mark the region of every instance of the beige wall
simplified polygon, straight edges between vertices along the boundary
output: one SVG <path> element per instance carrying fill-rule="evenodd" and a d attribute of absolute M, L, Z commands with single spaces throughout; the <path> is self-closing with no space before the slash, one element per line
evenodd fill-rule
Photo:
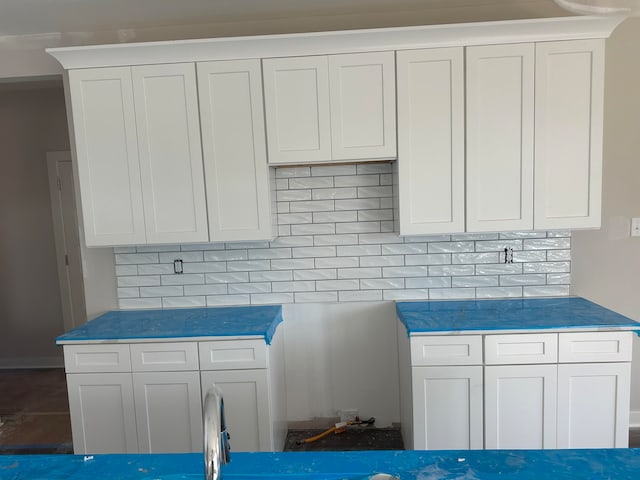
<path fill-rule="evenodd" d="M 619 26 L 607 43 L 605 107 L 604 165 L 602 229 L 597 231 L 574 232 L 572 243 L 572 280 L 573 292 L 640 321 L 640 237 L 630 237 L 630 217 L 640 217 L 640 51 L 640 18 L 627 20 Z M 631 406 L 633 423 L 640 427 L 640 341 L 636 336 L 635 341 Z"/>
<path fill-rule="evenodd" d="M 54 338 L 64 331 L 55 258 L 55 249 L 49 196 L 47 168 L 45 155 L 47 151 L 68 150 L 69 145 L 63 92 L 61 87 L 36 89 L 23 85 L 17 90 L 4 84 L 0 90 L 0 323 L 0 366 L 39 366 L 61 363 L 60 349 L 54 345 Z"/>

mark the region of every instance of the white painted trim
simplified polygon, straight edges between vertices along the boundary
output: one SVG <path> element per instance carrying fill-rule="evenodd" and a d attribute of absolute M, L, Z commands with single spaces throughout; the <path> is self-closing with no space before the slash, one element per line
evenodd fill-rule
<path fill-rule="evenodd" d="M 640 428 L 640 410 L 631 410 L 630 413 L 629 427 L 632 428 Z"/>
<path fill-rule="evenodd" d="M 65 69 L 181 62 L 295 56 L 442 47 L 595 38 L 607 38 L 626 17 L 622 16 L 597 17 L 593 16 L 548 18 L 405 27 L 400 27 L 291 34 L 264 35 L 176 41 L 167 41 L 74 47 L 49 48 L 45 51 L 55 57 Z"/>

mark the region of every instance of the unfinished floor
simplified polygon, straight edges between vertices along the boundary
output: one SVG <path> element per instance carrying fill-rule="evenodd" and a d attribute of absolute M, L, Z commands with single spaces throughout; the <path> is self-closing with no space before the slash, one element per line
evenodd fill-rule
<path fill-rule="evenodd" d="M 0 370 L 0 423 L 0 454 L 45 453 L 72 453 L 72 443 L 70 419 L 65 376 L 63 369 L 21 369 L 17 370 Z"/>

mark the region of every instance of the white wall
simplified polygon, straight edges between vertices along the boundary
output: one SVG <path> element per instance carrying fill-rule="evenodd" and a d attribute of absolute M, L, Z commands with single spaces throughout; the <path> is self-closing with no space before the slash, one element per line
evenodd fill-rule
<path fill-rule="evenodd" d="M 21 87 L 15 88 L 4 85 L 0 91 L 0 239 L 0 315 L 2 330 L 0 337 L 0 367 L 25 367 L 61 365 L 61 351 L 54 345 L 54 338 L 64 331 L 55 258 L 55 250 L 47 175 L 46 152 L 69 148 L 63 91 L 61 87 L 38 89 Z"/>
<path fill-rule="evenodd" d="M 392 301 L 371 303 L 311 304 L 289 304 L 283 306 L 287 399 L 287 416 L 289 421 L 306 420 L 316 417 L 334 417 L 340 409 L 357 409 L 361 418 L 375 417 L 377 427 L 390 426 L 392 422 L 399 422 L 399 396 L 397 334 L 397 325 L 395 317 L 395 305 Z"/>
<path fill-rule="evenodd" d="M 640 18 L 626 20 L 607 41 L 606 60 L 604 159 L 602 229 L 595 231 L 574 232 L 572 246 L 572 292 L 640 321 L 640 237 L 630 237 L 630 217 L 640 217 L 640 57 L 638 50 L 640 43 Z M 631 423 L 640 428 L 640 342 L 636 336 L 632 374 Z"/>

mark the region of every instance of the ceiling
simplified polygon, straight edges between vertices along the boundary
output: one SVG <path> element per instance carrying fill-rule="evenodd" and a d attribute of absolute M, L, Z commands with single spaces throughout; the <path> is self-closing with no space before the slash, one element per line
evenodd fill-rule
<path fill-rule="evenodd" d="M 0 0 L 0 39 L 15 36 L 33 36 L 56 33 L 89 32 L 129 30 L 135 32 L 142 30 L 193 25 L 227 25 L 221 35 L 235 32 L 228 25 L 255 25 L 255 30 L 237 28 L 238 34 L 307 31 L 315 29 L 331 29 L 333 21 L 337 28 L 364 28 L 394 26 L 406 24 L 429 24 L 562 16 L 568 14 L 550 0 L 107 0 Z M 345 23 L 345 17 L 352 20 Z M 268 24 L 272 27 L 259 27 Z"/>

